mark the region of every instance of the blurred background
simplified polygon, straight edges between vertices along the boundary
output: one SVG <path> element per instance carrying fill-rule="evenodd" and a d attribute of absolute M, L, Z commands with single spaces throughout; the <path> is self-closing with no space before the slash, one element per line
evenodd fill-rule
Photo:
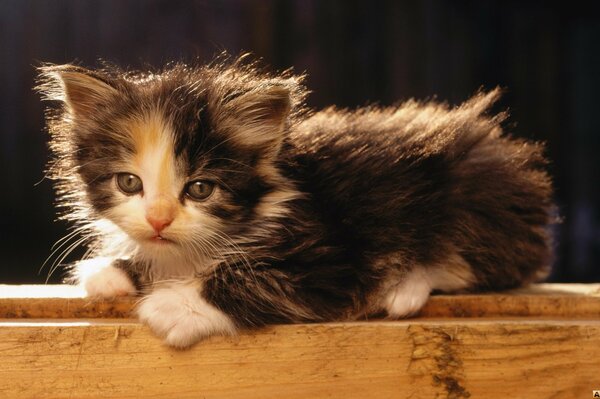
<path fill-rule="evenodd" d="M 550 280 L 564 282 L 600 281 L 600 123 L 598 94 L 600 90 L 600 16 L 579 2 L 514 1 L 508 0 L 470 1 L 427 0 L 421 1 L 280 0 L 232 1 L 122 0 L 87 1 L 71 0 L 1 0 L 0 5 L 0 213 L 0 283 L 45 282 L 49 267 L 39 271 L 53 244 L 68 232 L 65 223 L 55 221 L 51 182 L 43 177 L 48 155 L 43 120 L 43 106 L 34 90 L 35 66 L 43 62 L 62 63 L 75 61 L 94 67 L 100 58 L 128 67 L 159 66 L 173 60 L 198 58 L 205 63 L 224 50 L 234 55 L 249 50 L 277 71 L 293 67 L 297 73 L 308 73 L 307 84 L 313 91 L 308 100 L 313 108 L 333 104 L 352 107 L 373 103 L 389 105 L 414 97 L 421 99 L 436 97 L 451 104 L 459 104 L 481 87 L 489 89 L 499 85 L 507 90 L 496 110 L 510 109 L 511 117 L 504 127 L 514 135 L 545 141 L 563 223 L 557 227 L 557 260 Z M 60 282 L 60 270 L 49 281 Z"/>

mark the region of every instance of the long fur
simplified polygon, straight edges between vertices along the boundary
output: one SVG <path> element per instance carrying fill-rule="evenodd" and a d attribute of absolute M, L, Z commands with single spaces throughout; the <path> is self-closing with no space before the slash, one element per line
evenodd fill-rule
<path fill-rule="evenodd" d="M 507 289 L 534 281 L 547 274 L 551 261 L 552 190 L 541 145 L 504 135 L 501 125 L 507 114 L 490 115 L 486 113 L 501 91 L 480 92 L 457 108 L 438 103 L 410 101 L 395 107 L 371 107 L 354 110 L 329 108 L 319 112 L 305 109 L 302 76 L 268 74 L 251 63 L 220 60 L 205 66 L 175 64 L 154 72 L 126 72 L 113 67 L 93 71 L 70 65 L 41 67 L 39 89 L 46 99 L 61 104 L 47 113 L 54 158 L 50 166 L 64 214 L 89 241 L 90 257 L 110 257 L 147 296 L 161 280 L 191 281 L 204 301 L 230 318 L 236 327 L 260 326 L 264 324 L 355 319 L 384 312 L 394 317 L 417 312 L 431 290 L 464 291 Z M 140 138 L 131 133 L 134 125 L 157 130 L 170 148 L 175 182 L 181 186 L 192 176 L 208 176 L 219 187 L 209 201 L 193 204 L 182 196 L 173 199 L 189 219 L 180 224 L 182 245 L 159 249 L 147 245 L 121 221 L 118 210 L 124 201 L 146 201 L 119 196 L 113 180 L 141 150 Z M 186 340 L 184 346 L 202 337 L 197 331 Z M 162 122 L 150 124 L 148 115 L 154 115 Z"/>

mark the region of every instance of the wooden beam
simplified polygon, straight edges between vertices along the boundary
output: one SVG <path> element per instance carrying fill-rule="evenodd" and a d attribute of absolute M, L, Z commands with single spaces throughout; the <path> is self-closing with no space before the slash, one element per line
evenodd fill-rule
<path fill-rule="evenodd" d="M 174 350 L 164 346 L 148 329 L 131 318 L 107 318 L 127 313 L 135 300 L 125 299 L 113 302 L 91 302 L 72 291 L 73 287 L 0 287 L 0 398 L 320 398 L 506 398 L 568 398 L 591 397 L 592 389 L 600 389 L 600 320 L 598 286 L 560 286 L 537 287 L 516 293 L 433 297 L 428 307 L 428 316 L 399 321 L 381 321 L 274 326 L 234 337 L 212 337 L 185 351 Z M 27 316 L 55 313 L 44 319 L 17 317 L 20 311 Z M 85 318 L 79 316 L 96 311 L 101 311 L 103 317 Z M 557 304 L 559 310 L 546 308 L 539 303 Z M 495 313 L 516 314 L 510 317 L 488 316 Z M 441 309 L 459 317 L 446 317 Z M 49 298 L 39 297 L 44 289 Z M 476 317 L 483 311 L 487 317 Z"/>
<path fill-rule="evenodd" d="M 600 323 L 596 321 L 534 321 L 488 320 L 447 321 L 415 320 L 411 321 L 277 326 L 232 338 L 213 337 L 187 351 L 175 351 L 160 344 L 145 327 L 130 321 L 36 323 L 0 322 L 0 393 L 2 398 L 144 398 L 159 397 L 182 398 L 427 398 L 506 398 L 585 398 L 600 384 L 599 371 Z"/>

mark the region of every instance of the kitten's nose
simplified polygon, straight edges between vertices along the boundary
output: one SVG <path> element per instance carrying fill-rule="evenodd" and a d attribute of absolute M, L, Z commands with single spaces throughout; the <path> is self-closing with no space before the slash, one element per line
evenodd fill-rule
<path fill-rule="evenodd" d="M 173 219 L 171 218 L 154 218 L 148 215 L 146 219 L 148 222 L 154 229 L 157 233 L 160 233 L 163 229 L 167 227 L 172 223 Z"/>
<path fill-rule="evenodd" d="M 146 209 L 146 220 L 158 234 L 173 222 L 175 215 L 175 206 L 172 201 L 162 197 L 158 197 L 149 202 Z"/>

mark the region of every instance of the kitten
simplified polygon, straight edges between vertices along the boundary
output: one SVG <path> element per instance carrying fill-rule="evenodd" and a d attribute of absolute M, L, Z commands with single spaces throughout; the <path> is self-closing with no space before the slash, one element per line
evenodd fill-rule
<path fill-rule="evenodd" d="M 549 228 L 552 218 L 551 184 L 540 145 L 503 135 L 501 123 L 507 115 L 486 116 L 486 111 L 499 96 L 499 90 L 477 94 L 459 107 L 411 101 L 396 107 L 369 107 L 352 111 L 332 108 L 317 112 L 304 109 L 305 89 L 299 76 L 268 74 L 241 60 L 198 66 L 175 64 L 159 72 L 124 72 L 114 67 L 94 71 L 71 65 L 41 67 L 39 90 L 46 99 L 60 102 L 47 116 L 54 159 L 50 166 L 65 215 L 89 241 L 89 258 L 74 265 L 73 276 L 93 296 L 143 295 L 136 313 L 170 346 L 187 347 L 205 337 L 273 323 L 294 323 L 360 319 L 382 313 L 393 319 L 417 313 L 433 290 L 448 292 L 504 289 L 523 285 L 546 276 L 551 260 Z"/>

